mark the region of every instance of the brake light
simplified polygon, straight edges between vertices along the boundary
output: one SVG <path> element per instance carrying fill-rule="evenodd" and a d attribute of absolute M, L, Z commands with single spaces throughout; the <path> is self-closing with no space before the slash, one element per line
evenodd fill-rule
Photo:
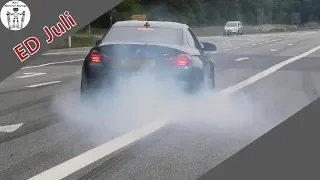
<path fill-rule="evenodd" d="M 191 60 L 191 56 L 187 54 L 183 54 L 178 56 L 177 55 L 176 64 L 178 66 L 186 66 L 190 64 Z"/>
<path fill-rule="evenodd" d="M 138 28 L 138 30 L 145 31 L 153 31 L 155 29 L 151 28 Z"/>
<path fill-rule="evenodd" d="M 92 53 L 90 58 L 91 60 L 91 62 L 98 63 L 102 62 L 101 61 L 101 55 L 96 53 Z"/>
<path fill-rule="evenodd" d="M 171 57 L 165 57 L 164 59 L 166 62 L 172 64 L 170 63 L 174 63 L 177 66 L 186 66 L 190 65 L 190 64 L 192 61 L 192 59 L 190 55 L 188 54 L 182 54 L 177 56 Z"/>

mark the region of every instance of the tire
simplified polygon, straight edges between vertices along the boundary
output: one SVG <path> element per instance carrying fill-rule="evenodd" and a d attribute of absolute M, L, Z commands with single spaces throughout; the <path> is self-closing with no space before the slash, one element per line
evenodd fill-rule
<path fill-rule="evenodd" d="M 216 88 L 215 74 L 214 69 L 212 70 L 211 68 L 210 73 L 210 77 L 206 77 L 204 72 L 203 71 L 199 71 L 194 74 L 194 77 L 196 77 L 193 82 L 191 88 L 189 92 L 191 92 L 193 94 L 197 93 L 203 90 L 205 90 L 214 91 Z"/>
<path fill-rule="evenodd" d="M 207 77 L 205 84 L 205 87 L 210 90 L 214 90 L 216 86 L 215 81 L 215 74 L 214 70 L 211 69 L 210 72 L 210 77 Z"/>
<path fill-rule="evenodd" d="M 80 88 L 80 94 L 81 102 L 86 102 L 93 100 L 95 94 L 98 90 L 98 88 L 97 87 L 93 87 L 92 82 L 91 84 L 89 80 L 88 82 L 88 79 L 84 76 L 82 76 Z"/>
<path fill-rule="evenodd" d="M 90 99 L 89 96 L 90 95 L 89 90 L 89 85 L 87 79 L 84 77 L 83 76 L 81 80 L 80 91 L 80 97 L 81 103 L 85 103 L 86 102 Z"/>
<path fill-rule="evenodd" d="M 211 83 L 212 87 L 210 88 L 215 89 L 216 89 L 216 82 L 215 71 L 213 70 L 211 78 L 212 85 Z"/>
<path fill-rule="evenodd" d="M 195 94 L 200 91 L 203 87 L 204 82 L 204 74 L 202 70 L 200 70 L 196 69 L 192 71 L 189 77 L 189 79 L 187 83 L 186 89 L 185 89 L 187 94 Z"/>

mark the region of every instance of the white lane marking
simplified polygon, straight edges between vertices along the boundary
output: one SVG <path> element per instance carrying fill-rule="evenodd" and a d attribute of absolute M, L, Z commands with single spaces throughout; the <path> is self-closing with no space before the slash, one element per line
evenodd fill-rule
<path fill-rule="evenodd" d="M 62 163 L 39 174 L 29 179 L 30 180 L 51 180 L 62 179 L 79 170 L 116 151 L 144 137 L 161 128 L 169 122 L 167 121 L 155 122 L 147 125 L 134 131 L 128 133 L 108 142 L 86 152 L 80 155 Z M 232 93 L 237 91 L 249 85 L 270 74 L 274 72 L 284 66 L 295 61 L 307 56 L 320 49 L 320 46 L 317 47 L 306 52 L 300 55 L 287 60 L 280 63 L 250 78 L 239 83 L 229 87 L 219 92 L 226 93 Z"/>
<path fill-rule="evenodd" d="M 63 81 L 54 81 L 50 82 L 38 84 L 26 86 L 27 87 L 31 88 L 36 87 L 38 87 L 48 85 L 54 84 L 62 82 Z"/>
<path fill-rule="evenodd" d="M 244 48 L 249 46 L 247 45 L 243 46 Z"/>
<path fill-rule="evenodd" d="M 233 49 L 240 49 L 240 47 L 236 47 Z"/>
<path fill-rule="evenodd" d="M 320 45 L 304 53 L 297 56 L 291 58 L 287 60 L 277 64 L 247 79 L 234 85 L 227 88 L 221 91 L 221 92 L 228 93 L 232 93 L 237 91 L 267 76 L 275 72 L 286 65 L 287 65 L 298 60 L 303 58 L 319 50 L 320 49 Z"/>
<path fill-rule="evenodd" d="M 13 132 L 20 128 L 23 124 L 24 123 L 19 123 L 21 124 L 17 124 L 2 126 L 0 126 L 0 132 L 4 132 L 9 133 Z"/>
<path fill-rule="evenodd" d="M 55 180 L 64 178 L 73 173 L 85 167 L 106 156 L 134 142 L 154 132 L 169 123 L 169 121 L 156 121 L 140 128 L 134 131 L 130 132 L 108 142 L 88 151 L 61 164 L 54 167 L 35 176 L 28 180 Z"/>
<path fill-rule="evenodd" d="M 260 45 L 265 44 L 261 42 L 262 43 L 257 43 Z"/>
<path fill-rule="evenodd" d="M 69 51 L 67 52 L 59 52 L 45 53 L 41 55 L 57 55 L 66 54 L 81 53 L 85 53 L 89 51 Z"/>
<path fill-rule="evenodd" d="M 223 50 L 226 51 L 230 51 L 232 49 L 225 49 L 227 50 Z"/>
<path fill-rule="evenodd" d="M 246 60 L 250 59 L 247 57 L 241 57 L 243 58 L 238 58 L 233 61 L 239 61 Z"/>
<path fill-rule="evenodd" d="M 293 46 L 295 44 L 288 44 L 288 46 Z"/>
<path fill-rule="evenodd" d="M 27 66 L 20 69 L 26 69 L 40 67 L 51 65 L 58 64 L 70 63 L 73 62 L 82 61 L 85 59 L 74 59 L 76 60 L 61 61 L 49 63 L 39 65 L 31 66 Z"/>
<path fill-rule="evenodd" d="M 251 45 L 256 46 L 258 44 L 253 44 Z"/>
<path fill-rule="evenodd" d="M 268 43 L 279 41 L 283 39 L 276 39 L 267 41 L 265 42 Z"/>
<path fill-rule="evenodd" d="M 271 49 L 270 51 L 274 52 L 279 50 L 277 49 Z"/>
<path fill-rule="evenodd" d="M 47 73 L 22 73 L 25 75 L 21 76 L 15 77 L 19 79 L 24 78 L 32 77 L 41 75 L 45 75 Z"/>

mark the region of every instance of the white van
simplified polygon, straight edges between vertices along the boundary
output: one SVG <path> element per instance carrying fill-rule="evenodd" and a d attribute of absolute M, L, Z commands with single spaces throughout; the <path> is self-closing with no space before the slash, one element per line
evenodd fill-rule
<path fill-rule="evenodd" d="M 243 35 L 243 27 L 241 22 L 239 21 L 228 21 L 225 26 L 224 29 L 223 35 L 225 36 L 226 35 L 236 34 L 237 35 Z"/>

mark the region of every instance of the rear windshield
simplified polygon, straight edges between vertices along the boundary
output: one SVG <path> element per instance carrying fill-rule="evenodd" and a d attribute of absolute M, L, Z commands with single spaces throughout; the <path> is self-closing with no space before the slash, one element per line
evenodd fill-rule
<path fill-rule="evenodd" d="M 143 43 L 164 44 L 181 45 L 182 43 L 182 30 L 177 29 L 163 28 L 154 28 L 134 27 L 112 27 L 102 41 L 105 42 L 132 42 Z"/>
<path fill-rule="evenodd" d="M 232 22 L 228 23 L 227 22 L 226 27 L 237 27 L 237 23 L 230 23 Z"/>

